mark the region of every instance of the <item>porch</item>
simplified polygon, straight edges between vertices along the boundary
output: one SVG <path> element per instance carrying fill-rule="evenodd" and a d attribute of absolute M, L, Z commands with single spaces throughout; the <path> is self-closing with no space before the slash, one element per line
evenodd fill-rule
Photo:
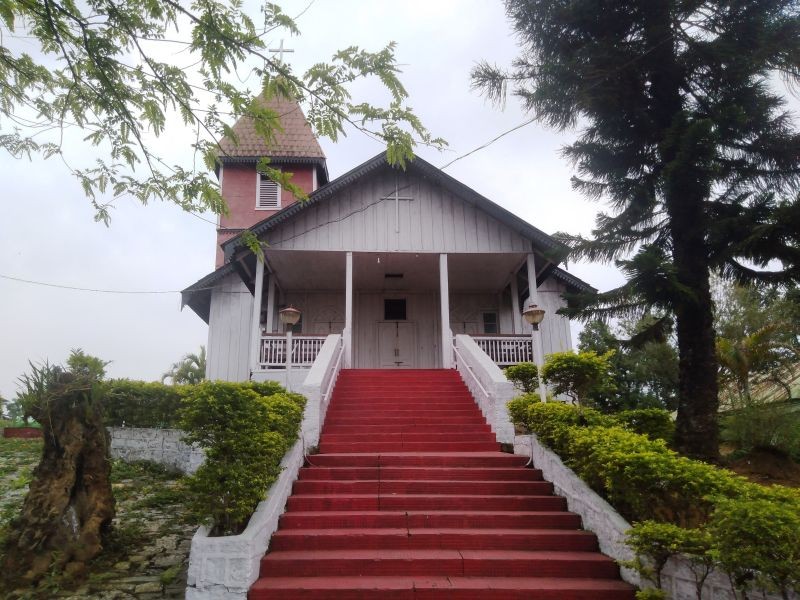
<path fill-rule="evenodd" d="M 345 368 L 450 368 L 454 367 L 453 340 L 456 334 L 469 334 L 492 361 L 502 367 L 536 359 L 530 327 L 522 318 L 521 307 L 531 304 L 544 305 L 549 321 L 543 327 L 543 353 L 569 349 L 571 345 L 568 320 L 555 314 L 561 303 L 559 288 L 538 291 L 527 283 L 543 277 L 537 270 L 533 253 L 471 254 L 337 252 L 266 250 L 264 263 L 252 262 L 249 270 L 255 299 L 252 312 L 250 377 L 260 379 L 279 370 L 311 368 L 328 334 L 342 334 L 343 360 Z M 300 311 L 295 324 L 281 321 L 281 311 L 290 306 Z"/>

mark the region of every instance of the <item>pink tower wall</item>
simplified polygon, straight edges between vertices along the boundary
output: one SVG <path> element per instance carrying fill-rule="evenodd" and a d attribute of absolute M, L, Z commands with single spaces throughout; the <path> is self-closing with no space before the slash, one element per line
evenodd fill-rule
<path fill-rule="evenodd" d="M 229 215 L 221 217 L 217 237 L 216 268 L 222 266 L 224 258 L 220 245 L 238 233 L 238 231 L 227 232 L 226 228 L 239 230 L 248 228 L 276 213 L 279 210 L 256 210 L 257 180 L 257 172 L 254 163 L 243 165 L 228 165 L 223 168 L 221 191 L 229 209 Z M 294 174 L 291 181 L 308 194 L 313 191 L 313 165 L 289 165 L 283 169 Z M 292 193 L 281 189 L 281 210 L 298 201 Z"/>

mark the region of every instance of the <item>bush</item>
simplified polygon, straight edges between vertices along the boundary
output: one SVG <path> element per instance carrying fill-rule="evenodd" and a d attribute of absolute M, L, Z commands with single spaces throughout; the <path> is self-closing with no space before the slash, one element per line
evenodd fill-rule
<path fill-rule="evenodd" d="M 508 367 L 504 370 L 506 377 L 510 381 L 521 391 L 525 393 L 529 393 L 533 392 L 538 388 L 539 382 L 538 368 L 535 364 L 528 362 L 523 362 L 516 365 Z"/>
<path fill-rule="evenodd" d="M 250 516 L 260 501 L 264 499 L 267 489 L 280 473 L 280 463 L 286 451 L 295 440 L 302 418 L 305 399 L 297 394 L 289 394 L 275 384 L 248 383 L 205 382 L 184 388 L 184 398 L 180 416 L 180 426 L 186 432 L 185 441 L 199 444 L 206 452 L 206 461 L 189 480 L 189 508 L 194 515 L 211 526 L 212 535 L 228 535 L 240 533 L 245 527 Z"/>
<path fill-rule="evenodd" d="M 107 426 L 124 426 L 131 427 L 174 428 L 178 427 L 178 414 L 181 407 L 181 399 L 184 389 L 179 386 L 169 386 L 161 383 L 137 381 L 126 379 L 117 379 L 102 383 L 103 388 L 105 421 Z"/>
<path fill-rule="evenodd" d="M 749 452 L 756 448 L 776 448 L 790 455 L 796 460 L 800 461 L 800 411 L 797 406 L 790 403 L 778 403 L 765 400 L 752 399 L 744 402 L 728 413 L 721 419 L 721 438 L 725 441 L 732 443 L 739 449 L 745 452 Z"/>
<path fill-rule="evenodd" d="M 800 491 L 779 486 L 765 487 L 751 482 L 727 470 L 681 456 L 669 449 L 663 439 L 653 439 L 617 425 L 609 426 L 615 419 L 592 411 L 555 403 L 541 404 L 523 396 L 514 400 L 514 415 L 525 415 L 524 423 L 593 489 L 608 500 L 628 520 L 638 523 L 631 532 L 630 541 L 640 559 L 638 567 L 658 580 L 659 565 L 672 555 L 678 553 L 688 556 L 699 588 L 716 562 L 728 570 L 741 588 L 752 582 L 782 591 L 798 586 L 800 560 Z M 649 563 L 642 562 L 640 557 L 647 557 Z M 628 417 L 619 420 L 631 422 Z"/>
<path fill-rule="evenodd" d="M 615 351 L 611 350 L 603 354 L 598 354 L 593 351 L 575 353 L 570 351 L 555 353 L 548 355 L 542 368 L 541 377 L 552 388 L 555 395 L 568 395 L 577 405 L 586 405 L 594 395 L 602 396 L 610 394 L 616 389 L 611 376 L 611 369 L 610 360 Z"/>
<path fill-rule="evenodd" d="M 786 599 L 790 590 L 800 588 L 800 501 L 793 503 L 776 502 L 774 498 L 721 499 L 717 504 L 709 525 L 716 544 L 719 562 L 740 589 L 746 589 L 753 584 L 780 592 Z"/>
<path fill-rule="evenodd" d="M 652 408 L 646 408 L 644 409 L 635 409 L 622 411 L 612 415 L 612 418 L 618 423 L 627 429 L 646 436 L 653 440 L 661 439 L 671 444 L 674 438 L 675 426 L 670 414 L 667 410 Z"/>

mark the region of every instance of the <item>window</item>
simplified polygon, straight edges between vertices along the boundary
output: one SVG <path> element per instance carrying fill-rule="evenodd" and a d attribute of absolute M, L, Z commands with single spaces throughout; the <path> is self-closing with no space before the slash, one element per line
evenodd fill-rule
<path fill-rule="evenodd" d="M 498 334 L 498 320 L 496 312 L 482 312 L 483 328 L 483 334 Z"/>
<path fill-rule="evenodd" d="M 384 320 L 388 321 L 391 320 L 406 320 L 406 299 L 384 299 Z"/>
<path fill-rule="evenodd" d="M 279 185 L 264 174 L 258 173 L 258 185 L 256 203 L 256 210 L 275 210 L 281 208 L 280 195 L 280 189 Z"/>

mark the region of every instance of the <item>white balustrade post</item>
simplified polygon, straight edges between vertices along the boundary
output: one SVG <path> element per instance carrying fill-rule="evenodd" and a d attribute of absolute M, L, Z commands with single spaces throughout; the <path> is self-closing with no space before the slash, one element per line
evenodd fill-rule
<path fill-rule="evenodd" d="M 291 391 L 291 380 L 292 358 L 293 343 L 292 340 L 292 325 L 288 325 L 288 328 L 286 332 L 286 387 L 287 391 Z"/>
<path fill-rule="evenodd" d="M 449 369 L 453 367 L 453 350 L 452 333 L 450 327 L 449 290 L 448 261 L 447 254 L 439 254 L 440 291 L 441 327 L 442 341 L 441 339 L 442 362 L 442 368 Z"/>
<path fill-rule="evenodd" d="M 353 252 L 346 252 L 346 271 L 345 294 L 345 324 L 343 340 L 344 348 L 343 360 L 345 367 L 351 368 L 353 364 L 352 339 L 353 321 Z"/>
<path fill-rule="evenodd" d="M 255 285 L 251 327 L 250 367 L 251 376 L 260 367 L 260 360 L 259 356 L 261 343 L 260 316 L 263 290 L 264 271 L 265 267 L 264 263 L 256 257 L 256 266 Z"/>

